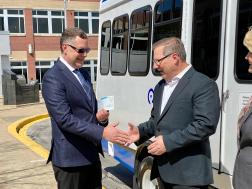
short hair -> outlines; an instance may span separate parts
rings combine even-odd
[[[252,26],[250,26],[249,29],[245,35],[243,42],[243,45],[250,51],[248,52],[252,52]]]
[[[180,38],[174,37],[167,37],[169,38],[165,38],[158,41],[153,44],[153,50],[154,50],[158,47],[163,46],[163,55],[167,55],[174,52],[178,54],[183,61],[187,60],[186,59],[186,54],[185,50],[184,45],[181,40]]]
[[[73,43],[76,37],[79,37],[83,39],[87,39],[88,38],[86,34],[82,29],[74,27],[75,28],[69,28],[65,29],[61,36],[60,41],[60,48],[62,48],[62,45],[66,43],[69,44]],[[62,52],[62,49],[61,50]]]

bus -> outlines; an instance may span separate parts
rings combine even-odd
[[[98,55],[98,65],[96,94],[98,99],[108,97],[113,99],[113,108],[110,112],[110,122],[119,121],[119,129],[128,130],[128,122],[138,124],[148,120],[151,112],[154,86],[161,79],[159,75],[152,67],[152,44],[163,37],[175,36],[181,38],[185,46],[187,54],[187,61],[197,70],[215,80],[218,86],[221,100],[221,114],[216,133],[210,137],[214,176],[214,182],[213,187],[223,189],[232,188],[232,174],[237,151],[237,134],[236,125],[239,112],[252,94],[252,77],[248,72],[248,63],[244,58],[248,51],[243,45],[243,38],[248,29],[252,24],[252,0],[247,0],[100,0],[100,9]],[[105,151],[106,151],[134,174],[133,181],[133,188],[158,188],[159,184],[157,180],[150,181],[149,177],[152,164],[152,159],[146,151],[146,145],[139,147],[132,144],[128,147],[122,146],[103,140],[102,144]]]

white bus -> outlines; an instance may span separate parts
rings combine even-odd
[[[237,118],[241,108],[252,94],[252,77],[248,72],[248,63],[244,58],[247,53],[246,49],[242,44],[243,37],[252,23],[252,0],[247,0],[100,0],[99,52],[96,95],[98,99],[104,96],[114,96],[114,110],[110,111],[110,121],[120,121],[120,129],[127,130],[127,123],[131,122],[137,124],[148,120],[152,107],[153,89],[156,83],[161,79],[152,67],[152,44],[159,39],[170,36],[176,36],[181,38],[185,46],[187,54],[187,62],[193,65],[195,69],[215,80],[219,88],[222,103],[219,124],[215,134],[210,137],[214,175],[214,187],[222,189],[232,188],[232,176],[234,163],[237,150],[236,129]],[[149,181],[151,162],[145,147],[138,148],[133,144],[128,148],[103,141],[103,148],[116,159],[134,173],[134,187],[144,188],[154,188],[159,183]]]

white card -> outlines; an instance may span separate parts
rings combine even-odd
[[[108,110],[114,110],[114,96],[106,96],[102,97],[98,102],[98,105],[99,109],[105,108],[103,109]]]
[[[114,146],[112,142],[108,141],[108,153],[110,156],[114,156]]]

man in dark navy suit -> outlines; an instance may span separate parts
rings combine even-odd
[[[127,133],[116,128],[117,123],[108,124],[109,113],[104,109],[97,111],[97,102],[92,87],[89,76],[84,70],[80,69],[83,65],[85,58],[90,50],[88,46],[88,39],[86,35],[81,29],[75,28],[69,28],[63,32],[60,40],[61,56],[56,62],[54,66],[44,75],[42,92],[46,105],[48,111],[51,118],[52,132],[52,144],[48,161],[52,161],[53,168],[55,176],[59,189],[98,189],[102,188],[101,179],[102,178],[101,165],[99,157],[99,151],[102,155],[101,140],[103,138],[109,141],[124,145],[128,139]]]

